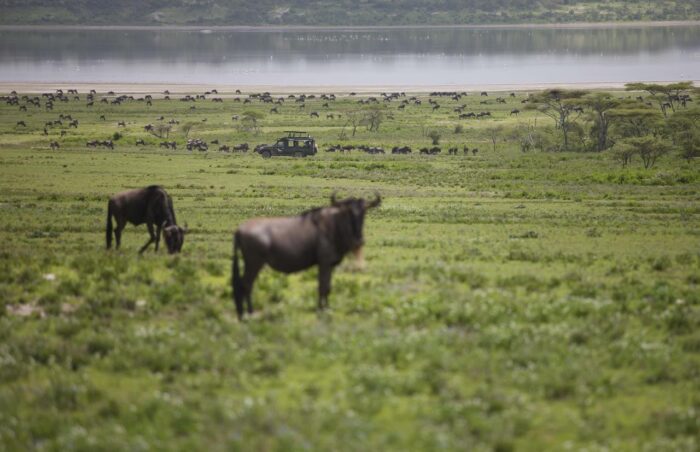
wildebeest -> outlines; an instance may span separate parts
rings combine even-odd
[[[136,226],[146,223],[150,238],[141,248],[139,253],[143,253],[151,243],[155,243],[155,250],[158,251],[159,243],[162,229],[165,242],[170,254],[179,252],[183,245],[186,229],[177,225],[171,198],[161,186],[153,185],[145,188],[131,190],[119,193],[111,197],[108,203],[108,208],[106,228],[106,245],[107,249],[111,248],[113,232],[116,240],[116,249],[120,247],[122,231],[128,222]],[[116,228],[113,229],[112,218],[116,221]]]
[[[427,155],[436,155],[441,153],[441,148],[436,146],[435,147],[429,148],[425,147],[420,149],[420,154]]]
[[[400,147],[397,146],[392,148],[392,154],[409,154],[412,152],[411,148],[407,146],[401,147]]]
[[[520,110],[518,109],[513,109],[510,113],[511,117],[512,115],[516,115],[517,116],[520,112]]]
[[[56,141],[51,141],[50,144],[50,149],[53,150],[58,150],[60,148],[60,144]]]
[[[359,253],[364,243],[363,226],[365,215],[368,209],[379,206],[381,202],[379,194],[372,202],[361,198],[350,198],[338,201],[333,194],[330,206],[312,209],[297,216],[285,217],[252,219],[239,226],[234,235],[232,275],[233,297],[239,319],[243,318],[245,302],[249,315],[253,311],[251,297],[253,286],[258,273],[266,264],[278,271],[285,273],[293,273],[318,265],[318,308],[322,309],[328,306],[328,298],[331,288],[331,275],[333,270],[348,252]],[[244,265],[244,275],[240,274],[238,254],[240,249]]]
[[[16,126],[17,127],[21,127],[19,126],[26,127],[26,123],[23,121],[17,121]]]

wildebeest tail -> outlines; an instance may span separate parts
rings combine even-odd
[[[244,287],[243,287],[240,273],[238,257],[238,253],[240,238],[239,231],[236,231],[234,235],[232,272],[232,287],[233,297],[239,319],[241,319],[243,315]]]
[[[112,241],[113,228],[112,221],[112,203],[111,200],[108,204],[108,208],[106,224],[106,246],[108,250],[111,247]]]

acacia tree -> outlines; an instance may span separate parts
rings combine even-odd
[[[352,136],[355,137],[357,127],[361,124],[363,116],[361,110],[352,110],[345,113],[346,118],[346,125],[352,126]]]
[[[636,149],[632,146],[624,141],[620,141],[613,146],[612,150],[612,154],[613,158],[621,164],[623,168],[630,164],[633,158],[636,153]]]
[[[439,142],[441,137],[440,133],[436,130],[431,130],[427,135],[431,140],[433,145],[439,145]]]
[[[637,105],[626,108],[622,108],[614,109],[608,112],[608,116],[614,123],[614,127],[616,134],[622,137],[640,137],[651,134],[655,136],[660,135],[663,130],[664,124],[663,119],[658,110]]]
[[[610,147],[611,145],[608,135],[609,128],[614,117],[608,113],[619,106],[622,102],[606,93],[594,93],[581,98],[581,104],[589,109],[593,125],[590,133],[595,137],[596,143],[596,151],[602,151]]]
[[[385,114],[383,110],[380,106],[375,106],[366,111],[362,121],[367,127],[368,131],[378,131],[381,124],[385,118]]]
[[[673,141],[680,149],[681,153],[681,157],[689,161],[696,157],[700,157],[700,108],[696,107],[695,108],[683,111],[678,111],[669,118],[667,122],[668,130]]]
[[[637,151],[647,169],[653,167],[658,158],[670,152],[673,147],[668,143],[655,137],[648,136],[640,138],[631,139],[632,143],[631,144],[637,148]]]
[[[530,97],[526,109],[534,109],[554,120],[557,129],[561,130],[563,137],[563,150],[569,150],[569,134],[573,125],[583,112],[580,99],[589,93],[584,90],[573,90],[549,89]]]
[[[188,136],[191,131],[197,124],[196,122],[187,122],[181,126],[181,130],[186,138],[188,138]]]
[[[241,121],[241,127],[246,131],[253,131],[257,134],[259,131],[259,120],[263,119],[264,115],[261,113],[256,111],[248,110],[243,113]]]
[[[505,128],[501,125],[497,125],[499,126],[492,127],[488,129],[488,135],[492,142],[494,152],[496,151],[497,141],[498,139],[502,134]]]
[[[629,83],[625,85],[626,91],[645,91],[657,102],[664,116],[668,116],[667,109],[667,104],[675,112],[674,102],[678,102],[682,94],[686,94],[693,89],[693,82],[679,82],[666,85],[643,83]]]
[[[150,129],[149,132],[150,133],[155,136],[159,138],[165,138],[167,139],[172,128],[170,125],[164,124],[157,124],[157,125]]]

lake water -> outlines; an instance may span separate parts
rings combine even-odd
[[[579,29],[515,28],[436,28],[235,31],[229,30],[0,30],[0,82],[77,82],[238,84],[245,85],[345,85],[354,86],[391,85],[399,86],[523,84],[691,80],[700,80],[700,26],[679,26],[675,27],[637,27]]]

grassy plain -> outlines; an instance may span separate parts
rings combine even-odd
[[[539,126],[549,121],[530,112],[509,116],[525,93],[502,104],[479,105],[482,98],[472,93],[459,102],[438,100],[442,107],[433,113],[427,102],[398,111],[396,101],[388,105],[393,115],[375,133],[362,129],[342,143],[413,146],[413,156],[320,153],[314,158],[264,160],[254,154],[188,153],[177,130],[178,151],[162,151],[142,128],[160,116],[198,123],[189,136],[228,144],[269,142],[287,129],[309,130],[322,148],[336,142],[348,111],[357,108],[356,99],[341,97],[326,111],[319,100],[307,101],[304,112],[288,102],[272,115],[269,105],[203,102],[155,101],[152,107],[136,101],[117,106],[81,102],[57,103],[53,112],[0,105],[0,364],[0,449],[9,450],[498,450],[696,450],[700,445],[700,221],[700,178],[697,165],[668,155],[652,169],[622,168],[606,154],[521,152],[516,143],[500,141],[494,152],[486,130],[502,124],[504,137],[520,124]],[[341,195],[383,194],[384,203],[366,219],[366,268],[360,269],[348,258],[335,273],[329,312],[315,312],[316,271],[286,276],[263,270],[253,297],[258,313],[243,324],[236,321],[229,285],[232,230],[248,217],[292,214],[322,203],[337,189]],[[120,252],[103,250],[107,198],[112,192],[159,182],[172,194],[179,221],[190,227],[181,256],[136,252],[146,238],[145,228],[127,227]],[[249,109],[265,113],[260,135],[239,131],[230,116]],[[80,125],[61,139],[58,126],[42,136],[43,124],[63,113],[79,119]],[[443,156],[416,156],[416,148],[429,145],[426,130],[440,130]],[[493,119],[458,121],[451,108],[466,101],[469,111],[492,110]],[[86,140],[110,138],[116,131],[123,134],[114,151],[86,149]],[[445,156],[448,146],[479,147],[478,155]],[[48,141],[59,140],[60,151],[49,151]],[[133,146],[139,137],[150,143],[146,148]],[[342,119],[324,119],[327,113],[344,114]],[[320,111],[321,119],[310,119],[309,111]]]

